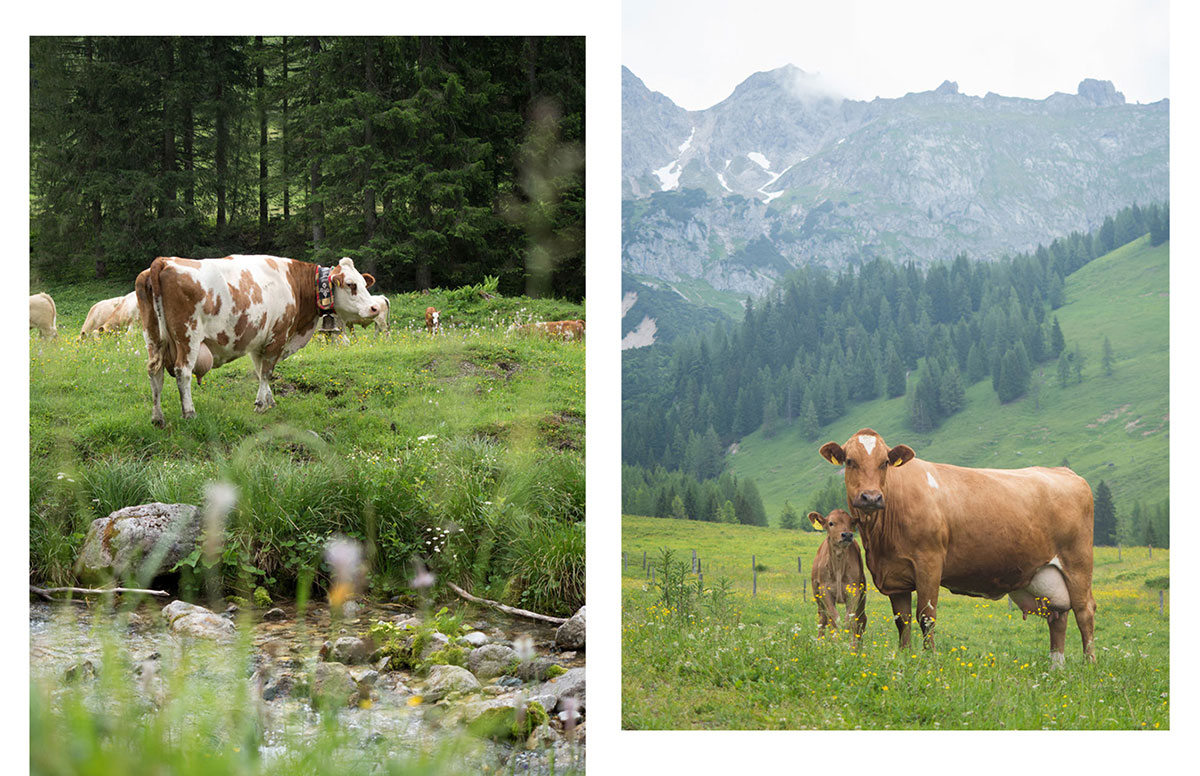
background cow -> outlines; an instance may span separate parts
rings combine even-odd
[[[119,296],[98,301],[92,305],[86,317],[80,333],[80,339],[84,339],[90,334],[95,338],[99,336],[102,327],[125,297]],[[131,293],[132,296],[136,297],[136,293]]]
[[[385,295],[375,295],[370,298],[378,309],[378,313],[375,317],[367,318],[342,319],[348,330],[356,324],[364,328],[373,325],[378,334],[389,330],[388,318],[390,311],[390,303]]]
[[[1087,659],[1095,660],[1093,638],[1095,603],[1091,588],[1093,564],[1093,499],[1087,482],[1067,468],[974,469],[923,461],[905,444],[889,449],[877,432],[862,428],[844,446],[830,441],[820,448],[821,455],[835,465],[843,465],[848,505],[858,525],[875,587],[890,598],[902,648],[909,644],[913,591],[917,594],[918,617],[926,648],[933,648],[939,585],[954,593],[995,599],[1009,593],[1024,612],[1044,614],[1049,622],[1051,667],[1063,665],[1067,611],[1073,609]]]
[[[440,312],[430,305],[426,310],[425,315],[425,328],[430,335],[440,333]]]
[[[161,394],[164,368],[177,379],[184,418],[196,416],[191,396],[191,378],[203,345],[211,352],[213,368],[248,353],[260,383],[254,407],[262,412],[276,404],[268,381],[275,364],[303,347],[312,337],[317,327],[317,265],[282,257],[237,255],[220,259],[197,260],[174,257],[159,257],[137,277],[136,292],[148,353],[148,369],[153,395],[152,422],[162,427]],[[343,258],[330,272],[334,313],[344,318],[371,318],[380,310],[366,291],[375,280],[358,272],[350,258]]]
[[[585,320],[573,320],[538,322],[517,326],[516,330],[521,333],[532,334],[540,334],[550,337],[560,338],[566,340],[583,340],[585,333]]]
[[[852,633],[851,645],[857,648],[866,625],[865,604],[865,577],[860,549],[854,538],[854,518],[845,510],[833,509],[826,518],[816,511],[808,513],[807,517],[817,529],[826,532],[826,538],[819,548],[812,565],[812,588],[818,611],[818,636],[823,635],[830,626],[836,632],[839,628],[838,605],[844,605],[846,621]]]
[[[30,328],[38,330],[41,338],[53,338],[57,336],[56,317],[56,305],[48,293],[43,292],[29,297],[30,317]]]
[[[136,291],[132,291],[123,297],[118,298],[118,302],[107,318],[101,324],[98,330],[102,333],[111,333],[123,331],[134,325],[140,325],[140,321],[137,304]]]

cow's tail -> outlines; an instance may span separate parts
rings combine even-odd
[[[148,349],[148,369],[153,372],[161,371],[164,367],[173,372],[174,360],[174,349],[166,322],[162,299],[160,274],[167,263],[160,257],[155,259],[149,268],[138,275],[135,286],[139,315]]]

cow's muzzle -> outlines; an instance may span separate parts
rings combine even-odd
[[[842,532],[840,535],[840,543],[844,545],[849,545],[853,540],[854,536],[853,532]]]
[[[852,504],[855,508],[866,511],[877,511],[884,509],[884,501],[883,494],[879,491],[863,491],[853,500]]]

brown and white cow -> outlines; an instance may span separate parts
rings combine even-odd
[[[318,265],[291,259],[260,255],[237,255],[218,259],[197,260],[175,257],[159,257],[137,277],[136,291],[148,353],[148,367],[153,396],[152,423],[162,426],[161,394],[164,368],[177,379],[184,418],[195,417],[190,380],[203,344],[211,353],[214,368],[248,353],[260,383],[255,403],[256,411],[265,411],[275,404],[268,380],[276,363],[299,350],[311,339],[318,325],[317,286]],[[350,258],[343,258],[330,272],[333,312],[347,318],[370,318],[379,312],[367,290],[375,279],[359,273]]]
[[[440,322],[440,312],[432,306],[428,306],[425,312],[425,327],[428,333],[432,335],[440,333],[441,329]]]
[[[843,445],[830,441],[820,448],[821,455],[833,464],[843,465],[848,505],[857,522],[875,588],[890,598],[902,648],[909,644],[913,591],[917,594],[917,615],[926,648],[933,648],[939,586],[953,593],[997,599],[1008,593],[1024,612],[1045,615],[1049,623],[1051,667],[1063,666],[1067,611],[1074,611],[1087,659],[1095,660],[1093,639],[1095,603],[1091,588],[1093,564],[1093,497],[1086,481],[1067,468],[974,469],[920,460],[906,444],[890,448],[876,431],[862,428]]]
[[[865,577],[861,553],[854,536],[855,525],[853,517],[843,509],[833,509],[826,518],[816,511],[808,513],[807,517],[817,529],[826,532],[826,538],[820,546],[812,564],[812,588],[818,611],[818,635],[822,637],[830,627],[836,633],[840,628],[838,605],[844,605],[846,625],[852,633],[851,645],[856,647],[865,629],[867,619],[865,613]]]
[[[29,297],[30,319],[29,329],[38,329],[40,338],[53,338],[57,337],[56,318],[56,305],[48,293],[43,292]]]

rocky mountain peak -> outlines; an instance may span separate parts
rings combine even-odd
[[[1081,81],[1078,87],[1078,95],[1092,103],[1100,107],[1110,106],[1125,105],[1125,98],[1122,92],[1117,92],[1112,81],[1093,79],[1088,78]]]

